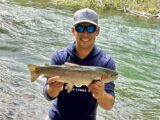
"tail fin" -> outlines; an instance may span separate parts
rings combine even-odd
[[[31,76],[31,82],[33,82],[38,78],[40,74],[37,70],[38,66],[31,64],[26,65],[28,66]]]

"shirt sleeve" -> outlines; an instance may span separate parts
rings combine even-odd
[[[115,97],[115,93],[114,90],[115,86],[114,82],[110,82],[105,84],[105,89],[106,93],[107,93],[113,96],[114,97]]]
[[[43,94],[45,98],[49,101],[50,101],[56,98],[57,97],[52,97],[48,95],[47,88],[48,83],[47,81],[43,89]]]
[[[112,82],[106,83],[105,86],[105,90],[106,92],[114,97],[115,97],[115,91],[114,93],[115,89],[115,85],[113,81]],[[112,70],[116,70],[115,61],[111,58],[105,63],[105,67],[111,69]]]
[[[115,61],[111,58],[106,62],[105,67],[108,68],[112,70],[116,70]]]

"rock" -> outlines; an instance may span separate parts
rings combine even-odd
[[[128,12],[135,15],[139,17],[143,17],[148,19],[151,18],[155,18],[160,19],[160,12],[157,14],[156,15],[148,13],[149,12],[141,11],[131,10],[127,9],[127,13]]]
[[[156,15],[157,19],[160,19],[160,13],[159,13],[157,14]]]

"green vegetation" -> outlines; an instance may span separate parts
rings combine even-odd
[[[148,12],[152,14],[156,13],[157,9],[156,7],[152,7],[148,9]]]
[[[48,6],[52,7],[52,6],[56,7],[73,9],[77,10],[77,9],[86,7],[91,8],[97,11],[104,11],[108,9],[112,9],[124,11],[124,12],[128,10],[134,11],[147,12],[145,13],[155,14],[153,15],[160,13],[160,0],[12,0],[10,1],[17,2],[23,5],[32,5],[45,6],[49,7]]]
[[[133,9],[135,9],[141,11],[146,11],[152,14],[157,13],[160,8],[159,5],[160,7],[160,1],[158,2],[159,1],[155,2],[147,2],[136,5],[131,7]]]
[[[67,7],[75,9],[78,9],[83,7],[87,7],[92,8],[96,10],[104,10],[108,9],[112,8],[110,9],[114,9],[118,10],[116,9],[123,10],[128,9],[141,11],[145,11],[153,14],[157,12],[159,8],[158,8],[160,5],[160,1],[158,0],[79,0],[81,1],[77,0],[51,0],[51,3],[54,5],[63,7]]]
[[[82,7],[96,8],[97,7],[96,3],[97,4],[96,0],[79,0],[81,1],[77,0],[50,0],[53,2],[51,3],[57,6],[66,7],[74,9],[84,8]]]

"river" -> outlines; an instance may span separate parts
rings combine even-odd
[[[47,101],[42,95],[42,91],[45,81],[41,79],[33,83],[30,82],[30,76],[26,64],[31,63],[42,65],[49,62],[51,55],[55,50],[65,47],[73,41],[73,38],[70,30],[73,20],[72,21],[73,10],[65,9],[59,9],[49,4],[42,3],[44,4],[33,3],[30,1],[8,0],[1,0],[0,3],[0,97],[0,120],[44,120],[50,107],[51,102]],[[115,81],[116,89],[115,88],[116,96],[116,101],[112,110],[106,111],[99,107],[97,113],[97,120],[160,120],[160,22],[155,20],[146,20],[142,18],[137,18],[134,16],[113,11],[107,11],[100,14],[99,24],[101,28],[101,32],[95,44],[100,47],[109,54],[116,60],[117,71],[119,72],[119,78]]]

